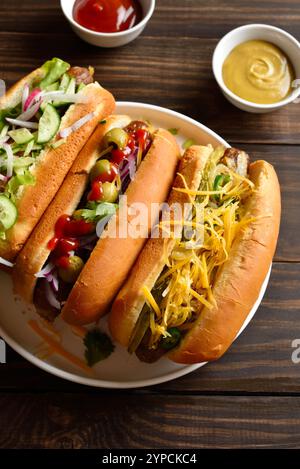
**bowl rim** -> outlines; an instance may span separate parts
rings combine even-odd
[[[298,98],[300,94],[300,87],[296,87],[287,97],[281,100],[276,103],[264,104],[255,103],[242,98],[231,91],[225,84],[221,75],[221,80],[216,71],[217,63],[216,55],[221,46],[234,35],[239,32],[245,30],[253,29],[258,31],[263,29],[277,32],[282,36],[284,36],[296,46],[299,48],[299,60],[300,58],[300,42],[292,35],[286,31],[273,25],[260,23],[252,23],[250,24],[240,26],[231,30],[220,39],[215,48],[212,59],[212,67],[214,76],[219,86],[232,100],[236,101],[245,106],[251,107],[254,109],[268,109],[272,110],[288,104]],[[289,56],[289,58],[295,68],[294,60],[293,62]],[[223,61],[224,64],[226,56]]]
[[[102,38],[123,37],[131,33],[133,33],[144,27],[150,19],[153,13],[155,8],[156,0],[150,0],[151,3],[148,11],[144,18],[134,26],[124,31],[108,33],[94,31],[85,27],[81,25],[76,21],[74,19],[72,13],[70,16],[65,10],[65,4],[70,0],[60,0],[60,5],[63,13],[67,20],[76,28],[77,28],[83,32],[91,34],[97,37]]]

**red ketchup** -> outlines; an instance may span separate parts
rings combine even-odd
[[[68,257],[70,252],[78,249],[79,245],[78,237],[90,234],[94,229],[93,223],[89,223],[81,219],[77,220],[72,219],[69,215],[62,215],[55,224],[55,236],[48,242],[48,249],[53,251],[54,263],[58,266],[67,268],[68,262]]]
[[[148,151],[150,147],[151,143],[151,137],[149,131],[141,128],[136,130],[129,132],[129,140],[126,148],[122,150],[118,149],[113,149],[111,153],[112,158],[111,161],[115,164],[120,165],[124,158],[130,155],[136,146],[140,148],[143,153]]]
[[[142,20],[142,9],[140,3],[136,0],[76,0],[73,11],[73,16],[76,22],[88,29],[99,32],[110,33],[124,31],[129,29]]]

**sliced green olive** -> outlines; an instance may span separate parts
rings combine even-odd
[[[127,132],[122,129],[118,128],[114,128],[108,132],[107,133],[104,137],[103,142],[104,147],[108,147],[112,144],[116,146],[120,149],[124,149],[127,145],[129,137],[127,133]]]
[[[114,183],[106,182],[102,184],[103,193],[103,197],[101,201],[105,202],[109,202],[112,203],[116,201],[118,197],[119,193],[117,188],[115,184]]]
[[[110,172],[111,168],[111,164],[108,160],[104,159],[96,162],[90,173],[90,180],[92,181],[99,176],[103,174],[107,174]]]
[[[80,257],[76,256],[70,256],[69,259],[68,266],[69,267],[65,268],[60,267],[58,271],[59,276],[64,282],[72,284],[75,283],[80,273],[84,266],[84,262],[83,261]]]

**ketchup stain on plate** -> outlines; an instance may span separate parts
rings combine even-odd
[[[137,0],[76,0],[73,11],[73,16],[76,22],[86,28],[97,32],[110,33],[125,31],[131,28],[136,24],[142,20],[142,8],[140,4]]]

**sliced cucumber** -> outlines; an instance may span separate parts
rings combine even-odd
[[[32,139],[27,145],[25,150],[24,153],[24,157],[27,157],[32,152],[34,144],[35,144],[34,139]]]
[[[75,93],[76,85],[76,81],[74,77],[72,77],[69,82],[68,86],[66,90],[66,93],[74,94]]]
[[[45,101],[41,103],[40,107],[40,111],[44,112],[46,107],[48,103]]]
[[[64,88],[64,92],[68,94],[75,94],[76,86],[76,82],[75,78],[71,77],[73,78],[69,78],[69,81],[67,86],[65,90]],[[70,102],[67,100],[65,100],[61,99],[63,100],[53,102],[53,106],[57,107],[64,106]]]
[[[20,152],[21,151],[23,151],[23,146],[16,143],[13,143],[11,146],[12,151],[14,155]]]
[[[14,168],[15,172],[17,170],[26,168],[31,165],[35,162],[35,159],[30,157],[21,157],[16,159],[14,163]]]
[[[0,138],[2,138],[6,136],[9,129],[9,125],[4,125],[0,133]]]
[[[34,143],[32,150],[37,151],[42,149],[44,147],[40,144],[36,144]]]
[[[77,87],[77,93],[78,93],[83,90],[86,86],[84,83],[80,83]]]
[[[66,143],[66,139],[60,139],[56,141],[50,146],[54,149],[58,148],[62,145]]]
[[[13,130],[9,131],[8,134],[17,144],[21,145],[29,143],[34,137],[32,133],[27,129],[25,128],[20,128],[22,129]]]
[[[38,135],[37,139],[37,143],[46,143],[50,141],[56,134],[59,128],[61,119],[57,111],[53,105],[47,104],[43,114],[39,122]]]
[[[61,82],[59,88],[61,90],[65,92],[66,91],[69,84],[71,78],[68,74],[64,74],[62,77]]]
[[[45,91],[49,92],[52,91],[57,91],[59,89],[60,85],[58,81],[50,85],[45,88]]]
[[[17,209],[15,205],[6,196],[2,195],[0,195],[0,230],[4,230],[5,231],[12,227],[15,223],[17,219]]]

